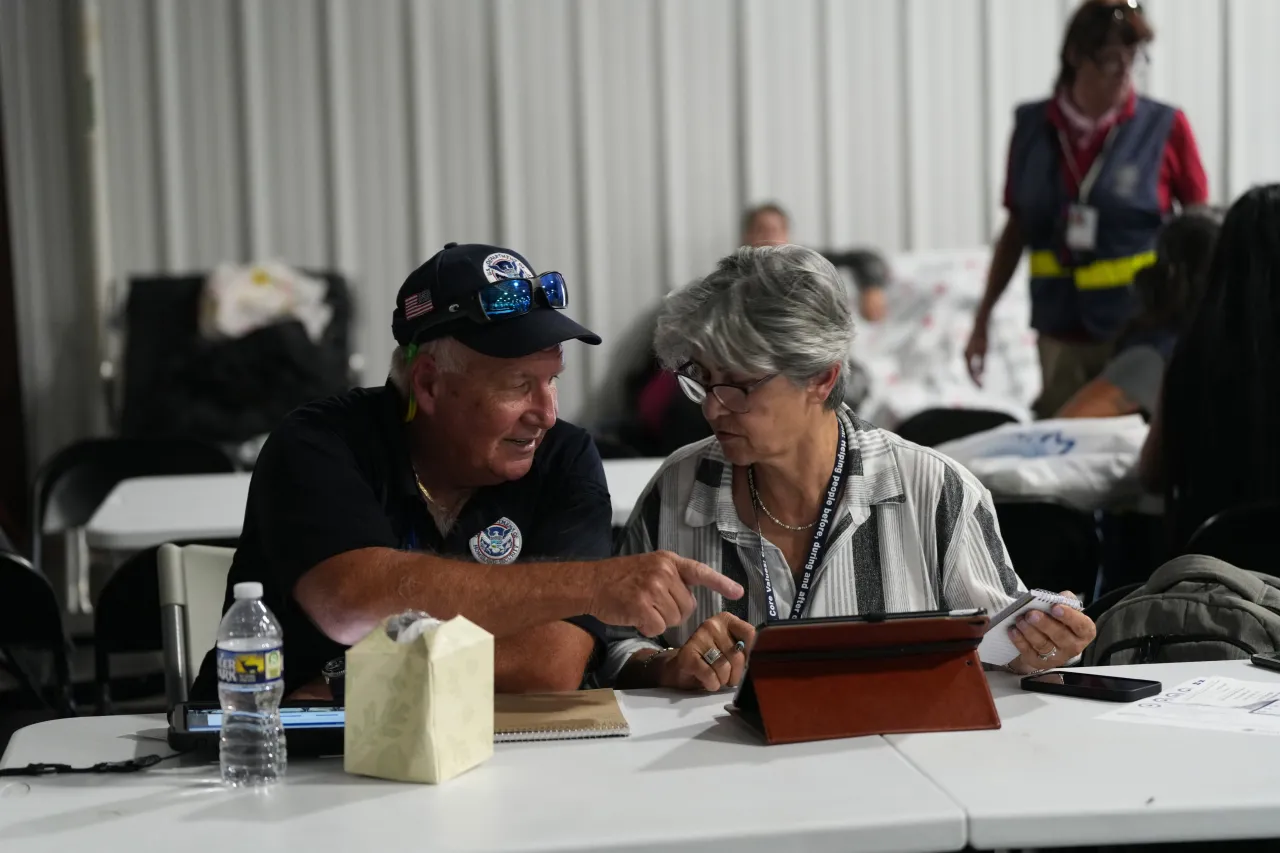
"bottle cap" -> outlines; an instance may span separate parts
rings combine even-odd
[[[233,588],[233,596],[235,600],[252,599],[260,599],[263,595],[263,585],[259,582],[241,582],[235,584]]]

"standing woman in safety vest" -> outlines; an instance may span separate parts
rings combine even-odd
[[[1026,249],[1030,250],[1033,328],[1037,331],[1043,386],[1034,408],[1040,417],[1052,416],[1076,391],[1100,374],[1114,352],[1116,337],[1131,319],[1135,308],[1132,285],[1136,271],[1154,262],[1157,233],[1177,202],[1184,208],[1207,202],[1207,182],[1190,125],[1182,110],[1136,94],[1133,70],[1142,63],[1153,33],[1137,0],[1088,0],[1075,12],[1064,38],[1058,79],[1053,97],[1017,107],[1004,196],[1009,218],[996,244],[984,295],[965,354],[971,377],[981,382],[990,316]]]

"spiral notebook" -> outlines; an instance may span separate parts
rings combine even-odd
[[[1081,611],[1084,607],[1079,600],[1040,589],[1035,589],[1022,594],[1003,610],[990,619],[990,625],[979,646],[979,657],[985,663],[997,666],[1006,666],[1021,654],[1007,633],[1013,626],[1015,620],[1024,613],[1033,610],[1047,613],[1055,604]]]
[[[630,729],[612,688],[560,693],[526,694],[495,694],[494,742],[562,740],[629,736]]]

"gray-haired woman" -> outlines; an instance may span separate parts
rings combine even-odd
[[[849,300],[837,271],[818,253],[792,245],[740,249],[722,260],[711,275],[668,296],[658,322],[654,347],[663,363],[677,372],[684,392],[700,404],[716,435],[670,456],[639,502],[626,530],[623,553],[668,550],[704,563],[743,585],[748,594],[736,602],[695,588],[696,612],[657,641],[633,636],[612,642],[602,675],[622,687],[659,686],[712,690],[738,684],[757,623],[780,619],[975,607],[1002,610],[1023,587],[1010,565],[988,493],[972,475],[948,458],[858,420],[841,404],[854,328]],[[1065,665],[1094,637],[1094,624],[1079,612],[1059,608],[1053,614],[1033,614],[1011,632],[1021,655],[1010,667],[1021,673]]]

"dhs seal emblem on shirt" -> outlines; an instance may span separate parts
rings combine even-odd
[[[470,540],[470,549],[473,556],[478,562],[489,564],[510,564],[517,559],[522,547],[522,535],[518,527],[510,519],[503,517],[482,530]]]

